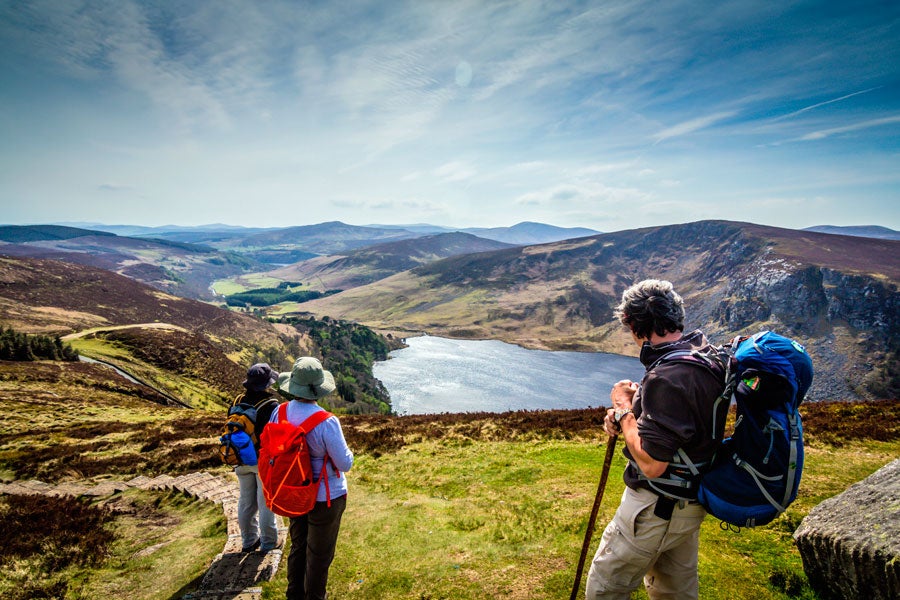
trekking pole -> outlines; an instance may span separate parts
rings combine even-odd
[[[607,442],[607,448],[600,480],[591,513],[580,556],[570,600],[576,600],[579,592],[584,563],[589,550],[599,508],[605,488],[614,454],[615,445],[617,440],[617,435],[609,435]]]

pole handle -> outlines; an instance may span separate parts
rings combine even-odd
[[[617,436],[611,434],[607,440],[607,446],[600,480],[594,502],[591,512],[588,525],[583,544],[570,599],[571,600],[576,600],[578,596],[583,570],[585,560],[590,548],[591,540],[600,504],[604,493],[614,454]]]

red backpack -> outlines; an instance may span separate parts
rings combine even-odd
[[[307,436],[318,424],[332,416],[329,412],[321,410],[309,417],[298,426],[293,424],[287,420],[287,403],[282,403],[278,410],[278,421],[270,423],[264,429],[260,439],[261,445],[259,456],[258,471],[262,483],[266,505],[276,514],[288,517],[297,517],[308,513],[314,508],[320,484],[324,478],[327,492],[329,491],[327,472],[323,462],[323,469],[318,480],[313,479]],[[330,507],[330,496],[327,501]]]

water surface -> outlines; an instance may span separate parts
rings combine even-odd
[[[391,352],[389,360],[374,363],[374,375],[383,382],[390,393],[393,410],[398,414],[429,414],[447,412],[464,412],[583,408],[609,405],[609,391],[613,384],[621,379],[639,380],[645,370],[637,359],[613,354],[530,350],[495,340],[458,340],[429,336],[408,338],[409,347]]]

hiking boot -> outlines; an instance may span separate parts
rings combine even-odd
[[[244,553],[248,553],[256,551],[260,546],[260,540],[257,540],[253,545],[247,546],[242,547],[241,552]]]

